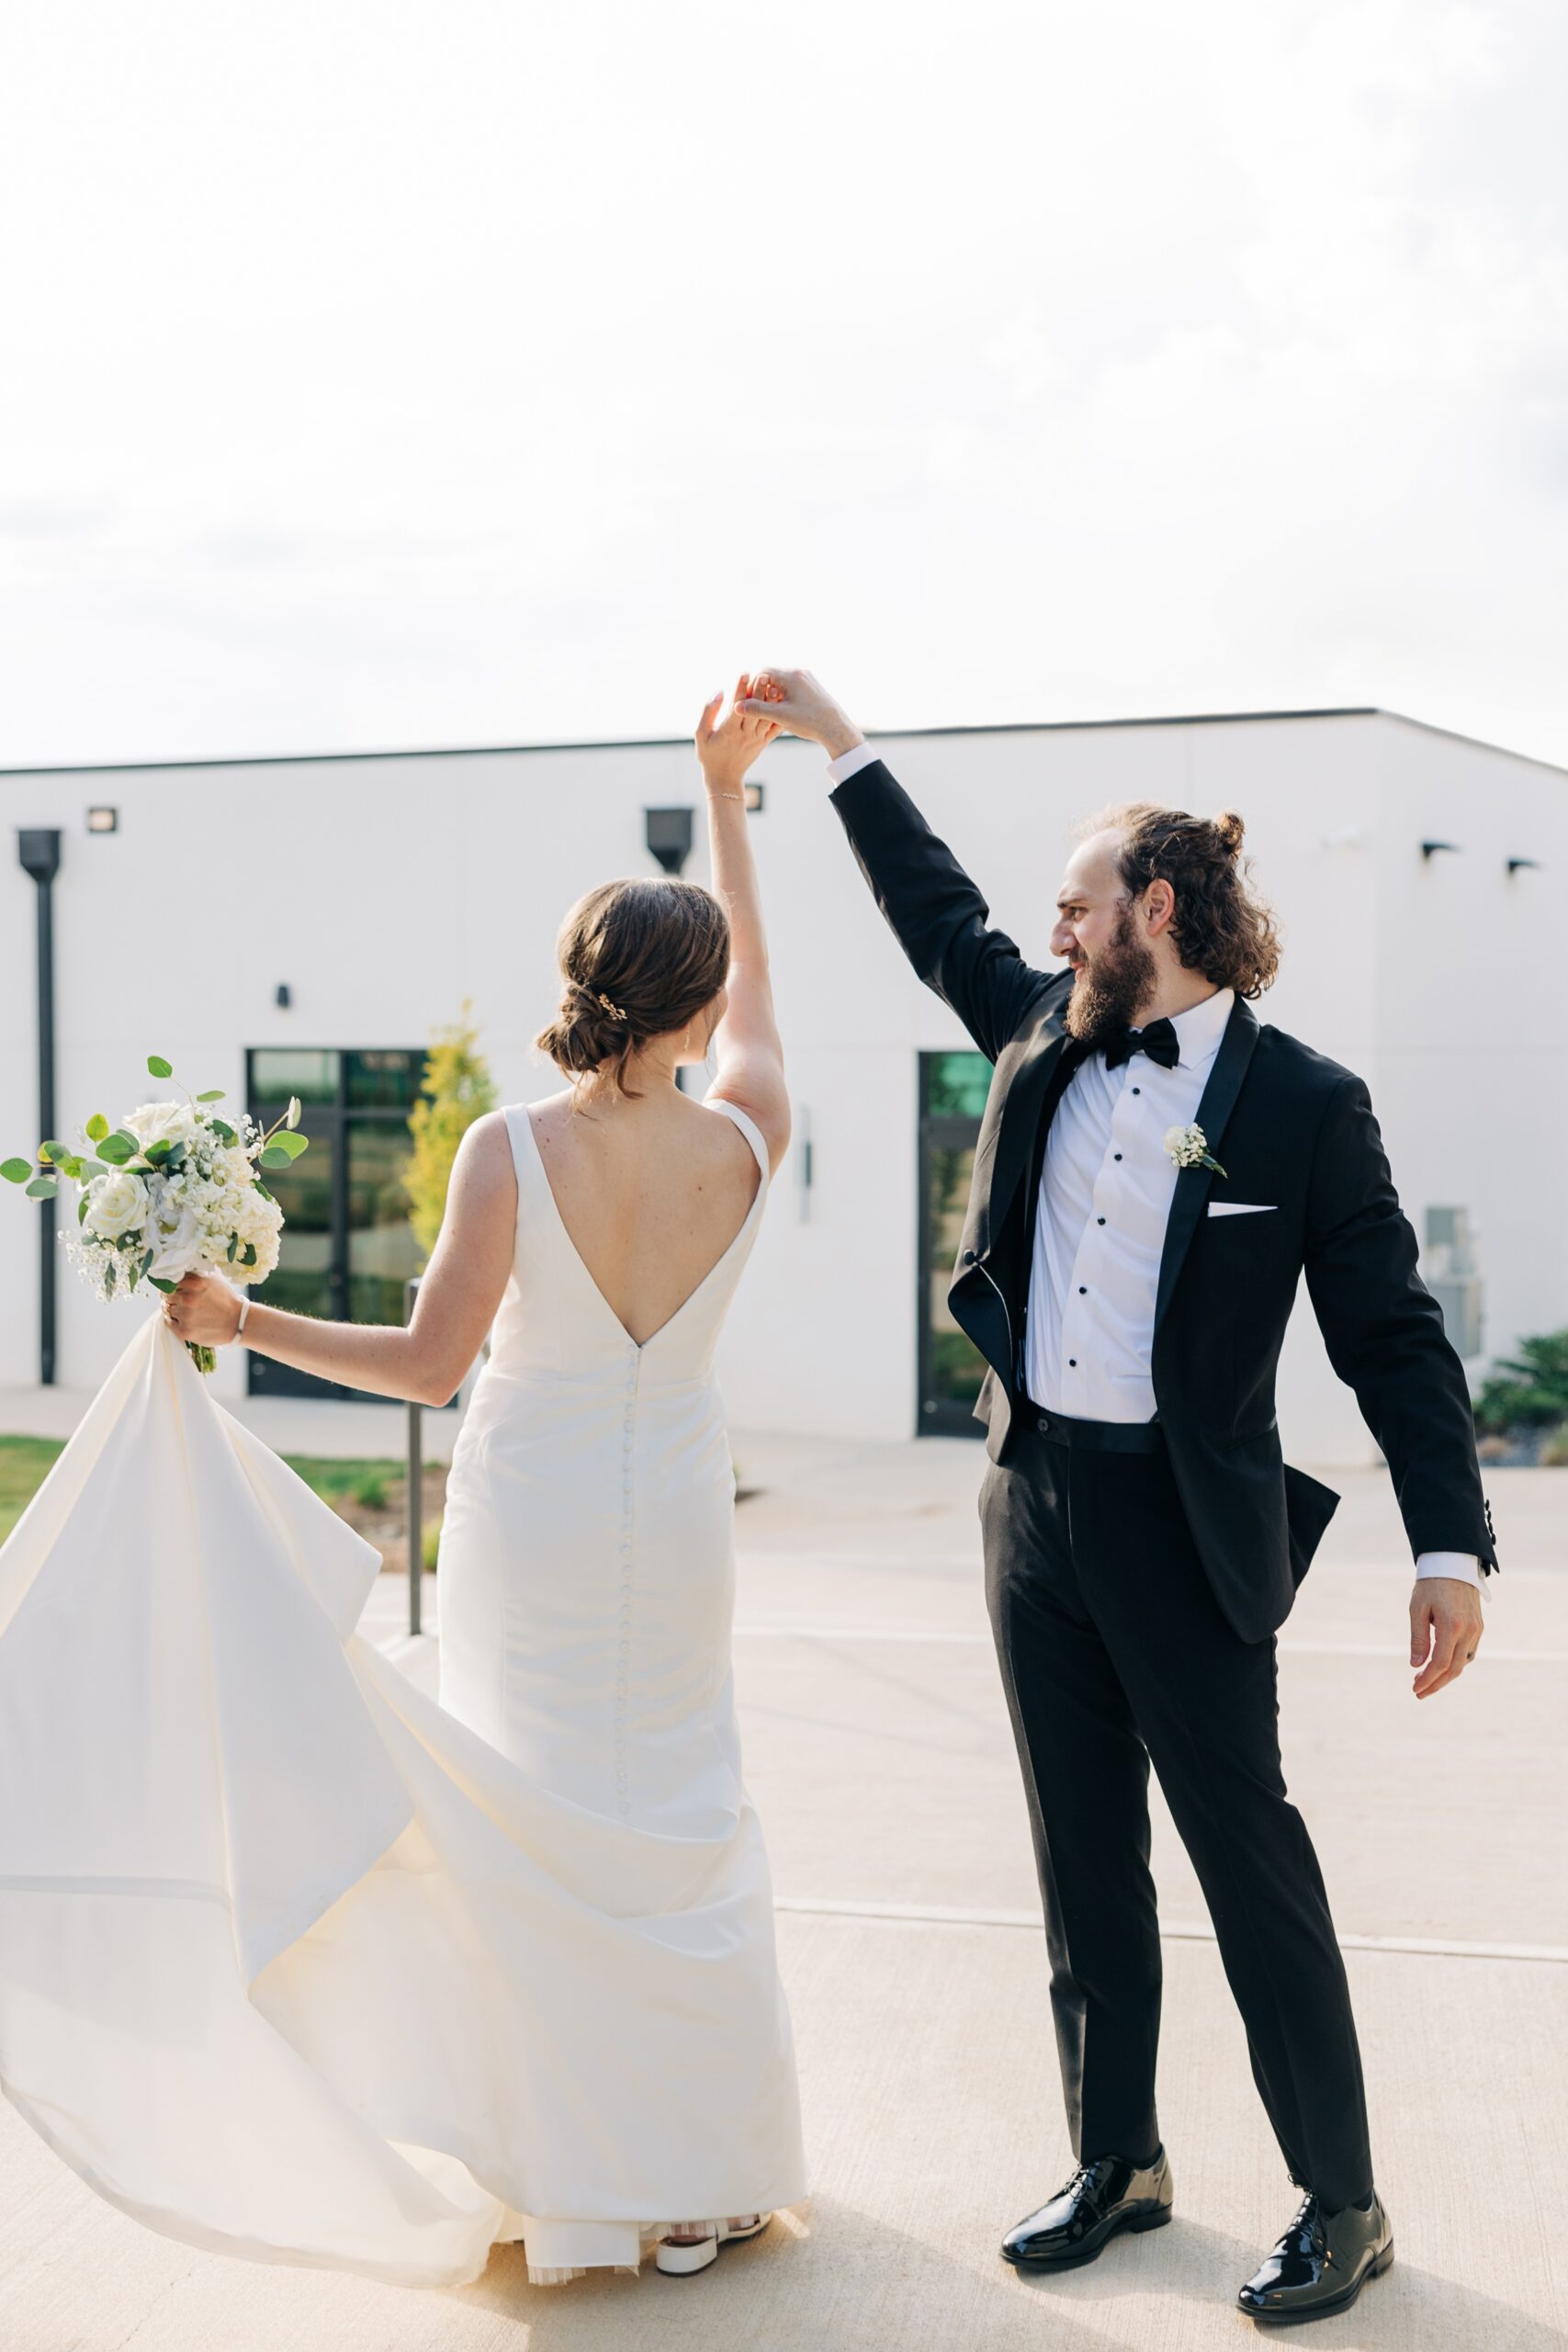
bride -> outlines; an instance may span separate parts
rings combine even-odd
[[[761,1833],[742,1785],[729,1665],[734,1476],[712,1357],[788,1135],[788,1109],[741,779],[776,729],[713,700],[695,738],[708,797],[715,892],[664,876],[604,884],[570,910],[558,939],[564,1000],[539,1042],[571,1080],[560,1094],[480,1118],[458,1150],[443,1230],[407,1329],[312,1322],[191,1275],[136,1337],[0,1556],[0,2081],[21,2113],[95,2189],[157,2231],[214,2250],[432,2285],[473,2279],[495,2241],[524,2240],[530,2279],[551,2284],[599,2267],[695,2270],[805,2193],[795,2067]],[[454,1453],[441,1545],[439,1706],[353,1633],[378,1557],[208,1395],[181,1342],[234,1343],[360,1390],[445,1403],[491,1333],[492,1342]],[[715,1053],[717,1076],[703,1102],[679,1091],[676,1072]]]

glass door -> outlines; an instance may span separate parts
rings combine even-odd
[[[253,1115],[269,1126],[296,1095],[310,1148],[289,1168],[266,1176],[286,1217],[278,1266],[257,1295],[265,1303],[324,1319],[401,1324],[404,1279],[420,1269],[418,1256],[401,1180],[411,1148],[407,1121],[425,1057],[414,1049],[254,1049],[248,1057],[248,1100]],[[364,1395],[252,1353],[248,1359],[250,1393],[337,1398]]]
[[[954,1273],[984,1109],[992,1073],[989,1062],[978,1052],[956,1051],[920,1055],[919,1155],[918,1433],[981,1437],[985,1430],[971,1414],[987,1367],[985,1360],[953,1317],[945,1296]]]

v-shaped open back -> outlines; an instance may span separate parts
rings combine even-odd
[[[561,1377],[575,1382],[592,1377],[595,1365],[652,1357],[659,1375],[688,1379],[706,1374],[731,1296],[759,1228],[769,1184],[768,1148],[754,1121],[735,1104],[719,1100],[709,1106],[740,1129],[759,1166],[758,1190],[741,1225],[708,1269],[655,1331],[640,1342],[632,1337],[574,1242],[552,1187],[528,1105],[509,1106],[505,1110],[518,1185],[517,1225],[513,1272],[492,1337],[491,1361],[502,1374]]]
[[[765,1144],[750,1117],[721,1098],[712,1105],[741,1129],[759,1165],[759,1185],[743,1221],[728,1243],[682,1300],[644,1340],[637,1340],[615,1310],[573,1238],[549,1178],[531,1113],[525,1105],[521,1120],[566,1249],[581,1271],[585,1282],[623,1340],[641,1351],[654,1344],[691,1308],[723,1271],[732,1253],[740,1248],[761,1209],[769,1179],[769,1164]]]

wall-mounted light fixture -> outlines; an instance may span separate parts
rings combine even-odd
[[[94,806],[86,810],[86,830],[91,833],[110,833],[118,831],[118,808],[107,806]]]
[[[1460,845],[1446,841],[1427,839],[1421,842],[1421,854],[1424,860],[1429,860],[1436,854],[1444,853],[1460,854]]]
[[[744,805],[748,813],[761,813],[764,807],[764,784],[761,781],[748,781],[744,786]]]
[[[1506,861],[1506,869],[1510,876],[1521,870],[1540,870],[1541,861],[1533,858],[1519,856],[1511,856]]]
[[[291,1002],[291,993],[289,985],[286,983],[278,983],[276,988],[275,1000],[276,1006],[281,1009],[288,1009]]]
[[[689,807],[645,808],[645,837],[648,850],[667,874],[679,876],[693,845],[693,808]]]

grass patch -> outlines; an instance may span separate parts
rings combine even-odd
[[[63,1448],[62,1442],[19,1436],[0,1436],[0,1543],[6,1538]]]
[[[283,1457],[290,1468],[319,1496],[332,1504],[348,1498],[367,1510],[385,1509],[388,1489],[402,1481],[405,1464],[388,1459],[334,1459],[288,1454]]]
[[[284,1459],[320,1498],[335,1507],[346,1500],[369,1512],[384,1510],[394,1492],[400,1496],[404,1464],[385,1459],[337,1459],[288,1455]],[[0,1543],[7,1536],[63,1449],[62,1442],[23,1436],[0,1436]]]

